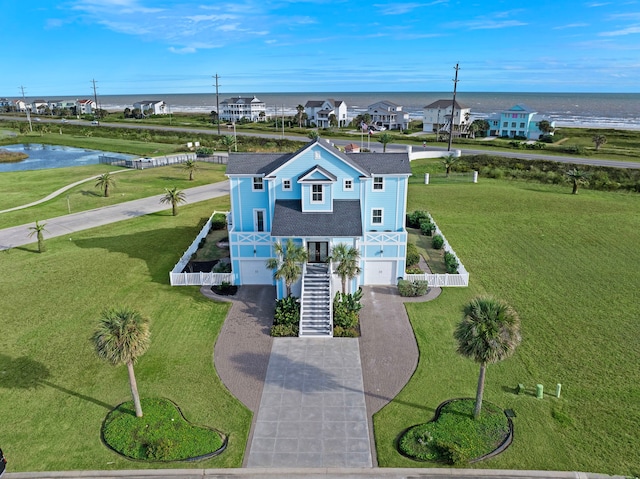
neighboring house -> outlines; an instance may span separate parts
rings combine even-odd
[[[167,107],[165,102],[160,100],[143,100],[145,101],[140,101],[133,104],[133,108],[139,110],[143,116],[156,115],[162,115],[167,113]]]
[[[31,106],[24,101],[20,99],[16,99],[11,102],[11,104],[14,110],[20,112],[26,112],[27,108],[31,109]]]
[[[518,104],[509,109],[493,115],[487,118],[489,125],[489,135],[494,136],[510,138],[524,138],[538,140],[543,133],[538,127],[541,120],[548,120],[553,129],[555,126],[555,122],[544,116],[537,113],[537,112],[523,104]]]
[[[266,120],[266,104],[254,96],[252,97],[234,97],[223,100],[220,104],[221,112],[218,117],[222,121],[227,121],[236,122],[242,119],[246,119],[253,122]]]
[[[90,99],[80,99],[76,101],[76,111],[78,115],[88,114],[92,114],[97,107],[96,102]]]
[[[0,98],[0,107],[2,107],[11,106],[12,102],[6,98]]]
[[[33,100],[31,104],[32,106],[31,110],[39,114],[42,114],[49,106],[48,102],[44,100],[38,99],[37,100]]]
[[[384,100],[371,105],[368,107],[367,111],[371,118],[371,124],[378,127],[384,127],[389,130],[397,129],[398,130],[406,130],[409,126],[409,114],[401,110],[403,107],[392,102]]]
[[[261,284],[276,285],[279,299],[285,295],[284,283],[273,279],[274,271],[266,269],[266,260],[274,256],[274,242],[285,244],[289,238],[306,249],[308,256],[306,268],[325,265],[333,247],[342,242],[354,247],[360,252],[360,275],[350,283],[351,292],[361,285],[396,285],[398,277],[404,277],[407,236],[405,224],[408,178],[411,174],[408,153],[362,153],[349,155],[341,152],[322,139],[308,144],[294,153],[230,153],[226,173],[230,181],[231,212],[228,218],[230,254],[235,285]],[[300,285],[294,285],[294,294],[300,289]]]
[[[49,102],[49,106],[52,112],[54,111],[67,110],[75,110],[76,106],[76,101],[70,100],[54,100]]]
[[[341,100],[328,99],[326,100],[309,100],[305,105],[305,112],[307,115],[307,125],[314,125],[319,128],[327,128],[331,126],[330,124],[331,116],[334,115],[339,127],[346,126],[348,122],[347,117],[347,106],[345,102]]]
[[[423,131],[428,132],[437,132],[450,131],[451,126],[452,100],[444,99],[440,99],[424,107]],[[454,126],[454,131],[464,132],[470,123],[470,108],[456,101],[455,104],[455,109],[453,122]]]

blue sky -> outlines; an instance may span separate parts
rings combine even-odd
[[[247,0],[206,2],[153,0],[0,0],[2,23],[0,30],[0,96],[17,97],[22,84],[28,96],[90,95],[92,78],[98,82],[99,94],[194,93],[215,91],[212,75],[220,74],[221,92],[451,91],[455,63],[460,63],[458,91],[555,92],[640,92],[640,0],[594,1],[571,0],[493,1],[432,0],[399,2],[339,0]]]

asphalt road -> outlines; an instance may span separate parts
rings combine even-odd
[[[461,151],[463,155],[488,154],[497,156],[530,160],[540,159],[568,163],[597,166],[605,166],[621,168],[640,169],[640,162],[625,162],[613,160],[606,160],[568,156],[560,156],[537,153],[528,153],[517,151],[493,150],[480,150],[457,147],[454,142],[452,149]],[[95,126],[84,120],[68,120],[68,124],[78,124],[93,128],[115,127],[120,128],[187,132],[196,134],[217,135],[217,128],[208,129],[202,128],[190,128],[122,123],[107,123],[101,122],[99,126]],[[328,138],[333,143],[342,147],[350,143],[361,144],[375,152],[383,152],[383,146],[377,141],[375,133],[368,140],[366,135],[347,140]],[[308,137],[292,135],[282,135],[282,133],[258,133],[237,131],[237,135],[272,138],[276,139],[283,138],[295,141],[309,141]],[[386,152],[405,152],[408,145],[401,144],[388,144]],[[0,119],[19,121],[26,121],[25,117],[0,116]],[[427,146],[426,151],[447,151],[444,147]],[[60,124],[61,120],[40,119],[40,123],[49,123]],[[225,124],[221,129],[221,134],[233,134],[233,130],[227,129]],[[413,147],[414,151],[422,151],[424,147],[417,145]]]
[[[171,209],[165,204],[160,204],[160,198],[164,195],[158,195],[77,213],[62,216],[41,221],[46,224],[45,238],[49,238],[69,234],[73,232],[91,228],[156,212]],[[29,236],[32,223],[0,230],[0,251],[36,242],[34,237]],[[191,188],[184,190],[187,203],[193,203],[229,194],[229,181],[222,182]]]

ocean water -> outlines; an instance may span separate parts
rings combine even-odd
[[[567,126],[630,129],[640,129],[640,93],[629,94],[571,93],[520,93],[458,92],[456,99],[461,103],[471,108],[472,118],[482,118],[509,108],[517,104],[523,104],[555,121],[557,126]],[[296,114],[296,105],[303,105],[310,100],[323,100],[329,98],[346,101],[350,118],[366,111],[367,106],[382,100],[387,100],[403,106],[412,119],[421,119],[425,106],[439,99],[452,99],[452,92],[330,92],[296,93],[235,92],[219,94],[219,101],[234,96],[255,96],[266,103],[268,115],[281,114],[288,116]],[[100,107],[110,111],[121,111],[128,107],[132,108],[133,103],[142,100],[162,100],[166,102],[170,112],[195,112],[208,113],[215,109],[216,98],[215,93],[183,94],[114,95],[98,96]],[[76,97],[57,97],[52,99],[73,99]]]

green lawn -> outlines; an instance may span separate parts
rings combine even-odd
[[[75,233],[71,236],[47,239],[47,253],[37,255],[34,244],[0,252],[2,350],[0,354],[0,415],[3,425],[0,431],[0,441],[14,471],[153,468],[159,465],[126,461],[100,443],[100,426],[109,409],[130,398],[126,367],[111,367],[96,357],[89,338],[103,308],[115,305],[131,305],[151,319],[152,342],[149,351],[137,362],[136,373],[141,397],[165,397],[175,401],[191,423],[213,427],[229,435],[229,448],[219,457],[197,464],[181,463],[167,467],[241,467],[252,414],[232,397],[219,380],[212,363],[213,346],[228,310],[228,304],[214,302],[203,297],[197,287],[169,287],[168,272],[198,232],[197,225],[215,209],[225,210],[230,207],[226,198],[182,206],[176,218],[164,212]]]
[[[95,188],[95,181],[83,183],[45,203],[25,209],[0,214],[0,228],[4,228],[68,214],[69,205],[72,213],[155,195],[162,194],[165,188],[177,187],[183,189],[226,180],[224,173],[226,165],[198,162],[199,169],[195,172],[193,181],[188,181],[188,173],[179,165],[175,165],[139,170],[129,170],[124,168],[102,165],[98,165],[19,172],[6,172],[0,175],[0,191],[4,192],[0,200],[0,210],[28,203],[44,197],[62,186],[108,171],[128,170],[114,176],[116,183],[108,198],[104,198],[100,189]]]
[[[505,408],[515,409],[515,442],[504,454],[475,468],[573,470],[634,475],[640,475],[640,367],[640,304],[638,300],[640,277],[640,195],[584,191],[572,196],[568,188],[481,179],[478,184],[410,185],[408,210],[420,209],[429,210],[470,273],[470,288],[446,288],[437,300],[427,303],[407,303],[407,308],[420,348],[419,366],[412,379],[395,400],[375,416],[374,424],[379,464],[388,467],[427,467],[399,456],[393,443],[406,427],[429,420],[436,406],[445,399],[456,397],[474,397],[479,366],[456,355],[453,328],[461,316],[461,306],[477,294],[490,293],[508,301],[518,311],[522,319],[523,341],[513,358],[488,367],[485,398]],[[543,401],[533,397],[537,383],[544,384],[547,395]],[[513,390],[519,382],[526,386],[528,394],[517,396]],[[563,384],[561,400],[552,396],[556,383]]]

